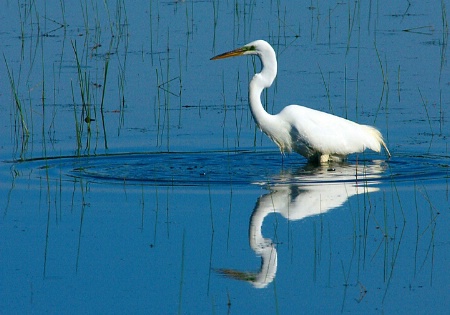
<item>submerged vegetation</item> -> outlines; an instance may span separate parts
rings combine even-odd
[[[149,1],[147,5],[129,8],[125,0],[100,2],[81,0],[76,13],[62,0],[56,8],[30,1],[18,4],[20,51],[19,67],[10,68],[17,63],[7,49],[3,50],[4,61],[13,97],[14,109],[11,113],[21,133],[15,136],[22,157],[40,155],[44,152],[25,152],[34,146],[25,145],[30,134],[33,140],[53,146],[46,154],[96,154],[122,147],[113,143],[129,142],[128,149],[141,151],[156,150],[168,151],[181,149],[189,139],[184,140],[185,134],[200,132],[195,141],[198,147],[230,149],[270,146],[254,126],[247,104],[247,82],[260,65],[249,60],[246,73],[240,73],[237,67],[218,76],[209,72],[208,56],[215,54],[217,48],[230,47],[263,37],[277,49],[281,73],[275,84],[275,88],[265,93],[263,102],[269,112],[277,112],[286,105],[295,102],[370,125],[375,121],[390,140],[391,112],[409,100],[401,96],[403,90],[419,89],[421,101],[414,105],[425,110],[427,121],[433,136],[432,121],[438,119],[440,136],[446,127],[444,83],[448,30],[446,2],[441,1],[440,30],[429,26],[405,27],[395,19],[410,17],[412,8],[408,6],[402,13],[392,13],[390,23],[408,36],[438,37],[436,47],[440,54],[439,89],[435,92],[407,81],[408,65],[389,55],[382,40],[384,31],[379,29],[381,10],[376,4],[364,5],[358,1],[352,4],[338,4],[328,7],[317,4],[297,9],[304,19],[297,19],[289,6],[281,1],[271,1],[267,6],[274,13],[261,19],[263,8],[254,1],[200,3],[193,1]],[[320,47],[330,58],[331,63],[315,57],[313,52],[303,49],[306,43]],[[211,13],[211,27],[197,26],[199,17],[207,12]],[[220,114],[221,126],[208,123],[212,110]],[[368,68],[368,63],[372,69],[378,67],[382,77],[376,78]],[[398,97],[396,102],[388,95],[394,84]],[[204,90],[201,81],[220,81]],[[137,141],[136,132],[146,138],[145,145]],[[232,32],[224,32],[228,20],[232,21]],[[437,111],[427,106],[425,100],[437,105]],[[37,126],[48,130],[38,135]],[[204,42],[204,31],[212,40]],[[178,24],[169,23],[173,18],[181,20]],[[47,78],[51,72],[45,69],[53,69],[53,78]],[[52,106],[51,114],[43,109]],[[69,137],[76,141],[60,141]],[[196,128],[192,121],[202,124]],[[211,143],[211,136],[219,141]],[[130,23],[130,11],[134,19]],[[45,85],[45,80],[54,82]]]

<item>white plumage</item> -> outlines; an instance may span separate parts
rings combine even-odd
[[[277,144],[281,152],[297,152],[310,160],[324,162],[331,160],[343,160],[349,154],[363,152],[366,148],[377,152],[381,151],[382,145],[390,158],[390,153],[386,146],[381,134],[376,128],[366,125],[362,125],[340,117],[298,105],[289,105],[276,115],[272,115],[266,112],[261,102],[261,94],[264,89],[271,86],[277,74],[277,63],[275,51],[268,43],[262,40],[257,40],[235,50],[210,58],[213,60],[236,56],[253,54],[258,55],[262,63],[262,69],[260,73],[255,74],[250,83],[249,92],[250,107],[254,120],[262,131],[273,141]]]

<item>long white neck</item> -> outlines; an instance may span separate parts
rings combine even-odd
[[[253,286],[260,288],[264,288],[274,280],[277,270],[277,251],[271,239],[264,238],[262,234],[262,227],[264,219],[268,214],[276,212],[273,205],[273,201],[269,200],[270,195],[265,195],[259,199],[253,212],[251,217],[249,229],[249,239],[251,247],[257,255],[261,256],[262,261],[260,271],[255,274],[255,278],[253,281]]]
[[[254,119],[260,128],[264,125],[264,121],[270,119],[271,115],[265,111],[261,101],[261,94],[264,89],[270,87],[276,77],[277,73],[277,64],[275,52],[271,49],[259,55],[262,63],[262,72],[255,74],[250,83],[249,90],[249,98],[251,111]]]

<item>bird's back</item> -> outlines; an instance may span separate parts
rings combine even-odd
[[[297,105],[291,105],[286,107],[276,116],[290,125],[290,131],[292,142],[292,150],[297,152],[309,158],[314,155],[333,155],[345,157],[349,154],[361,152],[368,148],[379,153],[381,149],[381,145],[386,146],[379,131],[373,127],[359,124],[343,118],[323,112]]]

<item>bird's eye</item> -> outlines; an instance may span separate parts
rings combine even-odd
[[[251,46],[244,46],[243,49],[245,52],[251,51],[255,51],[256,49],[257,48],[253,45]]]

